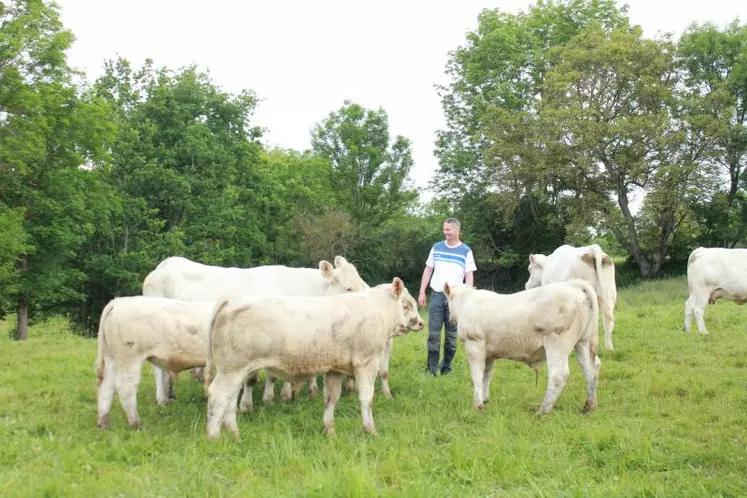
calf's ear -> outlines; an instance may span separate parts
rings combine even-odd
[[[399,298],[402,294],[405,288],[403,281],[399,278],[395,277],[392,282],[392,293],[395,298]]]
[[[345,258],[340,255],[337,255],[334,259],[334,264],[336,268],[340,268],[342,265],[347,264],[347,262]]]
[[[327,279],[331,278],[334,270],[333,265],[328,262],[324,260],[322,260],[319,264],[319,268],[323,277]]]
[[[451,297],[451,293],[452,289],[450,285],[449,285],[448,282],[444,283],[443,291],[447,298]]]

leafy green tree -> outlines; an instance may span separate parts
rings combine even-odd
[[[350,215],[354,223],[377,226],[403,213],[405,208],[418,197],[411,187],[407,177],[413,165],[409,139],[399,135],[391,141],[387,114],[383,109],[369,110],[346,100],[343,107],[329,115],[326,119],[316,125],[312,132],[312,151],[331,161],[332,171],[331,182],[335,187],[337,204]]]
[[[19,289],[20,274],[17,269],[19,255],[23,254],[29,250],[26,244],[27,236],[23,225],[24,218],[22,209],[10,209],[4,203],[0,202],[0,290],[0,318],[4,317],[5,313],[13,306],[12,299]]]
[[[111,148],[111,165],[97,172],[109,187],[98,192],[96,200],[108,209],[99,209],[96,234],[88,240],[84,254],[77,262],[86,277],[81,290],[86,299],[70,315],[89,334],[93,334],[100,311],[108,300],[118,295],[139,294],[143,277],[167,256],[183,255],[208,264],[231,266],[247,266],[269,262],[272,258],[267,236],[266,224],[270,218],[271,195],[259,172],[261,147],[257,141],[262,132],[248,122],[256,104],[255,94],[247,91],[236,95],[228,94],[213,84],[208,75],[191,66],[175,72],[166,68],[155,69],[150,61],[137,70],[122,58],[105,63],[105,73],[95,83],[93,92],[115,109],[118,132]]]
[[[105,155],[104,145],[113,130],[107,106],[98,100],[81,94],[72,82],[73,71],[67,65],[65,52],[73,41],[72,34],[63,28],[56,5],[28,0],[0,3],[0,159],[0,203],[5,206],[2,215],[18,236],[16,265],[9,278],[14,284],[2,290],[6,301],[14,304],[18,317],[15,338],[26,339],[29,319],[80,297],[74,288],[83,276],[69,264],[92,231],[91,214],[85,195],[94,176],[91,171]],[[19,215],[24,218],[19,227]]]
[[[241,262],[247,264],[262,258],[262,248],[265,243],[254,214],[256,193],[252,191],[259,183],[255,172],[261,148],[257,142],[261,130],[250,125],[249,120],[256,104],[256,96],[247,90],[235,96],[224,92],[214,85],[207,74],[199,72],[195,67],[188,67],[176,72],[164,68],[156,69],[149,60],[140,70],[134,71],[125,59],[107,63],[105,73],[96,83],[97,92],[111,102],[120,112],[120,132],[113,151],[112,174],[118,183],[118,188],[133,198],[143,199],[148,209],[155,209],[157,218],[163,222],[163,232],[181,231],[189,255],[208,262],[231,264]]]
[[[340,240],[341,246],[327,247],[323,241],[329,234],[324,233],[324,227],[334,224],[332,212],[344,217],[344,213],[335,210],[336,202],[335,193],[331,184],[331,166],[329,160],[310,152],[301,153],[290,150],[273,150],[263,154],[257,173],[265,189],[263,225],[269,248],[268,263],[296,266],[316,266],[321,258],[329,260],[337,254],[346,254],[348,243]],[[350,223],[347,218],[341,223]]]
[[[442,197],[452,199],[465,217],[469,216],[470,226],[481,227],[474,234],[485,239],[473,247],[480,269],[477,279],[488,278],[487,285],[506,290],[515,290],[519,272],[525,272],[525,258],[528,252],[545,252],[562,243],[565,237],[569,211],[586,212],[579,199],[569,198],[559,168],[569,164],[569,152],[546,139],[545,123],[541,122],[538,108],[545,98],[545,80],[551,64],[548,55],[553,48],[562,46],[591,25],[599,25],[607,32],[628,26],[627,9],[618,7],[615,1],[541,1],[524,12],[513,14],[495,10],[484,10],[478,18],[478,28],[467,35],[465,44],[450,54],[447,71],[452,81],[439,89],[448,128],[438,132],[436,150],[440,168],[433,183]]]
[[[743,240],[747,234],[747,219],[742,217],[743,175],[747,159],[747,27],[735,20],[722,30],[709,23],[691,25],[680,38],[677,51],[679,67],[682,72],[684,87],[682,93],[684,119],[689,123],[693,131],[706,142],[707,148],[704,152],[704,163],[715,170],[712,174],[716,180],[715,185],[705,189],[707,197],[695,207],[701,217],[702,235],[699,243],[730,247]],[[722,189],[724,175],[726,179],[727,189]]]
[[[671,103],[677,78],[673,59],[674,48],[669,42],[644,39],[640,28],[615,30],[608,33],[600,27],[593,26],[553,52],[552,67],[546,78],[546,91],[540,114],[547,143],[552,142],[562,149],[567,168],[556,170],[568,188],[587,200],[586,206],[602,215],[607,226],[637,263],[643,276],[655,275],[661,268],[673,236],[690,211],[686,209],[690,187],[694,184],[698,149],[689,147],[671,117]],[[655,202],[654,218],[648,220],[635,214],[631,206],[631,196],[637,188],[653,195],[646,202]],[[644,241],[639,224],[648,222],[654,233]]]

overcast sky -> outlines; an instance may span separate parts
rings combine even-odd
[[[64,24],[77,38],[69,54],[70,64],[85,71],[90,82],[102,73],[103,61],[120,55],[139,67],[146,58],[153,58],[155,65],[175,69],[194,63],[211,74],[213,83],[232,93],[251,88],[261,99],[253,123],[266,128],[265,144],[300,150],[310,148],[310,127],[348,99],[370,108],[383,107],[389,114],[391,135],[406,135],[413,143],[414,168],[411,177],[423,189],[438,166],[433,154],[435,131],[445,125],[435,84],[446,82],[444,71],[448,53],[463,43],[465,34],[476,27],[478,13],[485,8],[500,8],[507,11],[525,10],[531,2],[515,0],[486,1],[466,0],[439,1],[417,0],[263,0],[226,1],[160,0],[57,0]],[[629,0],[631,22],[641,25],[648,37],[660,32],[680,33],[692,21],[711,21],[721,26],[737,17],[747,22],[747,0]]]

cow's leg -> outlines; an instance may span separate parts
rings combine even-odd
[[[328,436],[335,437],[334,422],[334,413],[336,404],[340,397],[342,385],[342,374],[335,372],[329,372],[325,375],[324,382],[324,392],[325,408],[323,417],[324,425],[324,429]]]
[[[309,381],[309,387],[310,397],[315,398],[318,394],[318,383],[317,378],[317,374],[313,375]]]
[[[244,387],[239,404],[239,410],[241,413],[253,411],[253,388],[258,381],[258,372],[255,371],[246,376],[243,382]]]
[[[201,384],[204,384],[205,380],[205,369],[202,367],[198,367],[197,368],[193,368],[190,372],[193,379]]]
[[[691,329],[691,325],[693,317],[694,310],[693,309],[693,304],[694,294],[691,293],[685,302],[684,311],[684,320],[683,329],[685,333],[689,333]]]
[[[347,376],[346,379],[346,391],[351,393],[355,391],[355,381],[354,377]]]
[[[471,376],[473,384],[473,408],[479,410],[483,409],[483,387],[486,365],[486,355],[485,348],[482,342],[467,340],[464,342],[466,356],[470,366]]]
[[[173,400],[176,399],[176,395],[174,391],[174,386],[178,378],[178,373],[174,373],[169,371],[165,371],[166,378],[167,394],[169,400]]]
[[[270,406],[274,404],[274,398],[275,394],[274,389],[274,385],[276,378],[272,375],[265,369],[265,387],[263,397],[263,402],[266,406]]]
[[[142,363],[144,359],[138,358],[125,365],[118,365],[115,383],[115,388],[127,417],[129,428],[138,428],[140,424],[137,408],[137,392],[141,376]]]
[[[483,405],[489,403],[490,389],[490,383],[492,378],[495,365],[496,361],[495,359],[488,359],[485,363],[485,370],[483,380]]]
[[[225,413],[229,408],[229,403],[233,402],[235,405],[242,382],[246,377],[256,377],[256,372],[253,372],[247,376],[244,371],[224,373],[219,371],[216,374],[208,389],[207,428],[207,435],[208,439],[217,439],[220,435],[221,423],[226,420],[227,415],[230,419],[231,415]],[[238,438],[238,429],[236,428],[234,435]]]
[[[696,291],[691,296],[691,308],[696,320],[699,332],[707,336],[708,332],[704,320],[704,312],[710,296],[710,289],[705,289],[705,291]]]
[[[155,365],[152,365],[154,375],[156,392],[156,400],[157,404],[162,406],[166,405],[171,401],[169,397],[169,390],[172,389],[169,379],[168,373]]]
[[[603,317],[603,325],[605,333],[605,348],[609,351],[614,351],[612,339],[612,334],[615,322],[614,317],[614,303],[605,302],[598,308],[602,311]]]
[[[379,366],[378,361],[374,361],[363,367],[355,370],[355,378],[361,409],[363,425],[364,430],[374,436],[377,436],[372,411],[373,398],[375,385],[375,381]]]
[[[562,391],[569,375],[568,359],[569,351],[556,345],[551,347],[546,346],[546,354],[548,373],[548,384],[544,399],[540,407],[536,414],[546,414],[550,413],[559,395]]]
[[[584,376],[586,384],[586,399],[583,411],[588,413],[597,407],[597,398],[598,378],[601,362],[596,354],[593,359],[588,344],[584,344],[578,343],[575,348],[577,359]]]
[[[237,410],[238,398],[241,388],[241,383],[238,383],[238,385],[235,389],[230,398],[222,419],[223,424],[234,436],[237,441],[239,438],[239,432],[237,420]]]
[[[286,379],[284,382],[281,392],[281,400],[285,402],[291,401],[293,398],[294,386],[291,382]],[[299,387],[299,389],[302,388],[302,383]]]
[[[381,380],[381,392],[386,397],[392,397],[392,395],[388,380],[389,376],[389,363],[391,355],[393,343],[393,339],[391,336],[387,342],[387,343],[383,354],[379,361],[378,368],[378,374]]]
[[[116,369],[111,359],[105,359],[103,377],[97,390],[98,414],[98,419],[97,426],[102,429],[107,429],[109,425],[109,415],[115,392]]]

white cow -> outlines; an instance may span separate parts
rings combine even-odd
[[[684,331],[689,332],[693,316],[695,316],[699,332],[703,334],[708,334],[704,320],[704,312],[707,304],[713,304],[717,299],[721,298],[733,301],[740,305],[747,301],[747,249],[706,248],[700,247],[692,251],[688,260],[687,274],[689,291],[689,296],[685,303]]]
[[[148,361],[164,370],[177,373],[182,370],[204,366],[207,352],[209,326],[215,302],[190,302],[158,297],[134,296],[113,299],[106,306],[101,315],[98,332],[98,352],[95,364],[97,378],[98,416],[98,427],[108,428],[111,405],[116,391],[126,414],[130,428],[139,426],[139,418],[137,410],[137,394],[143,362]]]
[[[327,433],[334,436],[334,409],[340,395],[343,374],[354,376],[361,407],[364,430],[376,434],[371,408],[375,379],[381,358],[391,337],[423,328],[424,323],[418,312],[417,304],[398,277],[390,284],[383,284],[366,291],[321,297],[263,297],[252,295],[225,299],[218,302],[212,321],[206,380],[208,388],[207,434],[209,438],[218,438],[222,423],[238,438],[239,434],[236,417],[236,401],[243,378],[260,369],[265,369],[296,382],[320,372],[325,372],[324,389],[324,426]]]
[[[574,278],[582,279],[593,285],[598,296],[600,308],[602,312],[606,349],[613,351],[612,334],[615,322],[614,313],[617,297],[614,261],[596,244],[583,247],[575,247],[568,245],[559,246],[549,257],[541,254],[530,254],[529,259],[530,263],[528,268],[530,275],[525,285],[526,290],[555,282],[567,281]]]
[[[600,361],[597,355],[598,341],[598,305],[596,293],[591,285],[582,280],[575,279],[568,282],[560,282],[521,292],[505,295],[486,290],[478,290],[465,284],[446,285],[444,289],[452,319],[458,323],[458,336],[462,342],[470,367],[474,389],[473,407],[480,410],[489,399],[489,387],[496,359],[504,358],[522,362],[534,368],[545,360],[548,366],[548,383],[544,399],[537,414],[550,413],[569,376],[568,355],[575,350],[586,381],[587,391],[584,411],[588,412],[596,408],[596,398]]]
[[[192,261],[182,257],[171,257],[164,260],[145,279],[143,285],[143,295],[167,297],[188,301],[210,300],[215,301],[222,296],[255,293],[265,295],[329,295],[368,288],[367,284],[361,279],[354,265],[349,263],[341,256],[336,256],[335,267],[325,261],[320,262],[319,269],[305,268],[292,268],[284,266],[263,266],[251,268],[226,268],[206,265]],[[154,365],[154,371],[156,378],[156,399],[159,404],[169,403],[170,377],[162,370]],[[268,377],[263,400],[270,404],[274,397],[274,380]],[[242,410],[251,409],[252,404],[250,383],[241,403]],[[284,390],[284,397],[291,395],[288,384]],[[315,377],[311,386],[313,395],[316,391]]]

